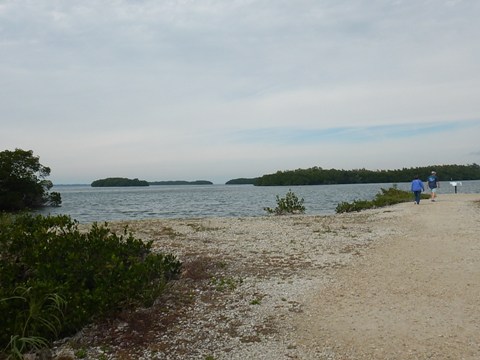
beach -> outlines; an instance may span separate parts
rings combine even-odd
[[[425,199],[417,206],[412,202],[355,213],[320,216],[295,215],[228,218],[165,219],[114,222],[108,225],[119,232],[126,226],[139,238],[152,242],[155,250],[177,255],[184,263],[182,275],[170,283],[168,290],[152,307],[121,314],[116,318],[89,326],[72,338],[57,343],[54,352],[58,358],[72,354],[80,348],[87,352],[87,358],[122,359],[474,359],[480,358],[480,282],[480,207],[478,194],[440,194],[436,203]]]

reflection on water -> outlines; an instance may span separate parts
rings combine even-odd
[[[56,186],[51,190],[60,192],[62,197],[62,206],[58,208],[47,208],[38,212],[44,214],[66,214],[83,223],[95,221],[99,222],[126,219],[216,217],[262,216],[266,214],[263,207],[276,207],[276,195],[283,197],[290,188],[300,198],[304,197],[307,214],[333,214],[338,203],[346,201],[350,202],[356,199],[368,200],[373,198],[382,188],[389,188],[392,184],[387,184],[362,184],[274,187],[256,187],[251,185],[157,186],[126,188],[93,188],[89,186]],[[462,186],[457,188],[459,193],[480,193],[480,181],[463,181]],[[454,188],[444,181],[440,193],[454,193]],[[409,191],[410,183],[398,183],[398,188]]]

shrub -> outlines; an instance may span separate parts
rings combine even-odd
[[[73,221],[67,216],[44,217],[25,214],[17,216],[0,215],[0,350],[7,347],[12,339],[42,339],[50,341],[57,337],[73,333],[95,318],[111,315],[123,307],[140,304],[145,305],[151,304],[163,290],[167,281],[179,274],[181,265],[177,258],[170,254],[155,253],[151,251],[152,242],[145,243],[135,238],[125,227],[123,234],[118,235],[110,231],[107,224],[103,225],[93,224],[89,232],[79,232],[77,221]],[[26,350],[36,347],[26,342],[21,349]],[[32,313],[32,304],[36,304],[34,309]],[[60,307],[53,304],[65,304]]]
[[[361,211],[366,209],[383,207],[403,202],[413,201],[412,193],[407,191],[399,190],[395,184],[391,188],[387,189],[382,188],[380,192],[376,195],[374,199],[370,201],[364,200],[355,200],[351,203],[345,202],[339,203],[336,208],[336,213],[341,213],[357,211]],[[424,194],[421,198],[428,198],[428,196]]]
[[[280,198],[278,194],[276,197],[277,207],[274,209],[267,207],[263,209],[269,213],[279,215],[301,213],[305,213],[305,208],[303,205],[305,199],[299,199],[290,189],[284,198]]]
[[[349,212],[360,211],[374,207],[374,203],[372,201],[360,200],[354,200],[352,203],[344,202],[339,203],[335,209],[336,213],[342,213]]]

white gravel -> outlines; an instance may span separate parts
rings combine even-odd
[[[139,309],[134,313],[88,327],[74,337],[58,343],[54,351],[57,360],[75,359],[81,349],[87,359],[321,359],[328,360],[351,359],[374,359],[472,358],[464,354],[480,354],[480,348],[468,330],[477,328],[479,283],[473,280],[478,274],[478,256],[479,206],[472,206],[475,195],[444,196],[436,203],[424,202],[417,206],[409,203],[357,213],[327,216],[273,216],[241,218],[166,219],[112,223],[111,228],[121,230],[126,223],[138,238],[154,241],[155,250],[174,253],[185,263],[181,279],[174,281],[168,293],[150,309]],[[435,334],[445,328],[435,329],[429,322],[401,344],[395,318],[408,313],[411,328],[418,326],[423,311],[429,310],[432,319],[442,312],[444,324],[456,322],[455,314],[448,314],[448,292],[441,290],[453,284],[468,295],[470,313],[461,315],[469,322],[462,340],[454,333],[448,335],[463,345],[449,348],[444,339],[434,335],[428,338],[430,349],[419,342],[415,350],[415,337],[421,339],[427,329]],[[442,298],[442,307],[428,309],[428,304],[419,303],[427,290]],[[357,327],[369,325],[375,318],[374,328],[363,333],[351,328],[350,321],[356,321]],[[427,281],[440,272],[445,273],[446,284]],[[456,251],[458,275],[448,268]],[[432,270],[427,257],[436,252],[436,267]],[[390,339],[384,337],[382,326],[390,331]],[[471,275],[465,279],[464,265]],[[456,223],[448,224],[453,213]]]

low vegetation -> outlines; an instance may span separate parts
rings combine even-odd
[[[399,203],[413,201],[413,196],[411,192],[399,190],[396,185],[388,189],[383,189],[376,195],[374,199],[370,201],[366,200],[354,200],[352,203],[344,202],[339,203],[335,209],[336,213],[356,212],[368,209],[375,208],[383,207]],[[422,193],[422,198],[428,198],[428,195]]]
[[[152,242],[146,243],[136,238],[125,229],[121,235],[111,232],[107,225],[93,224],[88,232],[80,232],[75,221],[66,216],[49,217],[26,215],[0,215],[0,359],[7,358],[21,359],[23,353],[44,347],[55,339],[74,333],[93,320],[114,314],[122,309],[139,305],[149,306],[163,291],[168,281],[179,274],[182,264],[171,254],[152,253]]]
[[[303,198],[299,199],[296,194],[289,190],[285,197],[281,198],[277,194],[276,199],[277,207],[273,209],[269,207],[265,207],[264,210],[269,213],[279,215],[305,213],[305,208],[303,204],[304,200]]]

